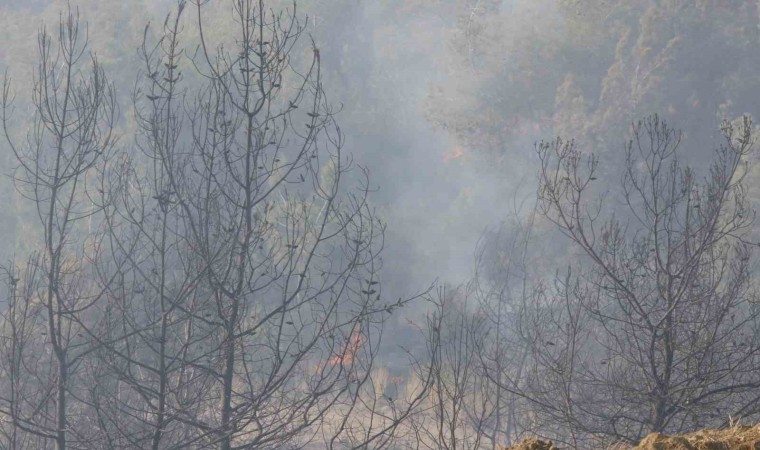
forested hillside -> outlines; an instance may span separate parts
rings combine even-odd
[[[0,125],[0,233],[0,449],[446,449],[569,448],[699,448],[751,444],[760,414],[759,168],[757,142],[760,89],[760,3],[743,0],[329,0],[7,1],[0,5]]]

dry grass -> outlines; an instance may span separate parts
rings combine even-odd
[[[634,449],[645,450],[667,450],[671,449],[680,450],[760,450],[760,424],[753,427],[745,426],[736,426],[725,429],[715,430],[701,430],[690,434],[675,436],[668,436],[653,432],[640,442]]]
[[[755,426],[734,426],[729,428],[716,430],[701,430],[690,434],[671,436],[655,433],[648,435],[636,446],[627,450],[760,450],[760,424]],[[545,442],[534,438],[530,438],[506,450],[560,450],[550,442]],[[624,448],[617,446],[616,450],[624,450]]]
[[[514,446],[505,448],[504,450],[559,450],[559,448],[554,446],[551,441],[542,441],[536,438],[528,438]]]

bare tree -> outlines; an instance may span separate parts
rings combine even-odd
[[[88,274],[89,261],[97,257],[100,243],[96,233],[88,234],[89,219],[98,210],[88,198],[87,184],[114,145],[113,131],[116,111],[112,88],[95,57],[87,52],[86,32],[80,28],[78,12],[70,10],[61,17],[55,43],[44,27],[38,34],[39,61],[35,72],[33,93],[34,115],[25,143],[12,141],[9,123],[13,99],[8,78],[4,84],[2,103],[4,135],[19,164],[16,176],[18,190],[35,204],[41,228],[42,240],[38,256],[31,259],[35,270],[27,270],[23,277],[29,289],[11,291],[13,307],[6,314],[13,315],[21,310],[33,314],[24,320],[38,319],[37,326],[44,322],[44,330],[36,327],[35,332],[43,334],[38,346],[25,345],[18,348],[23,354],[13,353],[16,367],[29,359],[50,358],[52,365],[36,364],[29,376],[34,377],[36,385],[24,384],[29,388],[15,394],[14,404],[2,406],[19,429],[55,443],[56,448],[63,450],[71,439],[81,445],[88,441],[86,427],[79,427],[78,401],[72,393],[77,382],[76,371],[90,347],[82,335],[83,322],[88,320],[88,310],[101,297]]]
[[[621,201],[615,204],[607,197],[594,197],[599,161],[595,156],[584,156],[573,143],[559,140],[538,145],[542,166],[540,177],[540,211],[560,229],[583,255],[580,262],[557,279],[554,289],[537,290],[535,303],[523,312],[521,334],[530,350],[528,384],[518,392],[531,400],[538,420],[557,424],[554,435],[573,445],[589,445],[589,439],[634,442],[651,431],[675,432],[696,427],[721,425],[728,418],[757,413],[757,391],[760,381],[757,369],[760,340],[756,294],[749,279],[753,265],[747,236],[754,217],[742,186],[753,141],[751,123],[747,117],[738,125],[723,121],[721,128],[724,139],[703,182],[693,170],[680,164],[678,154],[681,135],[655,115],[634,124],[632,138],[626,146],[626,162],[622,176]]]
[[[516,220],[511,223],[505,223],[483,235],[476,251],[476,270],[468,289],[468,294],[477,305],[476,314],[482,317],[481,323],[475,323],[482,335],[475,353],[478,357],[476,362],[477,372],[487,392],[491,413],[481,428],[481,432],[494,450],[509,446],[528,432],[534,431],[525,419],[531,407],[516,393],[524,382],[525,367],[529,351],[519,337],[518,328],[520,312],[526,303],[532,300],[533,282],[537,275],[531,266],[529,245],[534,235],[534,223],[537,210],[534,206],[525,218],[519,209],[515,210],[513,216]]]
[[[4,134],[18,161],[17,188],[37,207],[43,241],[24,268],[7,267],[0,342],[2,385],[0,433],[11,448],[221,448],[387,448],[397,441],[397,429],[426,397],[430,377],[392,398],[377,359],[386,318],[416,298],[385,300],[379,275],[385,226],[371,207],[368,170],[355,165],[344,151],[344,137],[322,87],[319,50],[302,39],[305,28],[294,6],[276,12],[257,0],[232,1],[234,48],[209,44],[205,28],[207,2],[178,2],[176,12],[168,16],[154,44],[147,26],[140,52],[144,66],[133,91],[136,139],[114,154],[115,95],[94,55],[90,71],[82,70],[87,43],[76,12],[71,11],[61,19],[57,52],[44,28],[39,35],[40,59],[34,86],[35,116],[26,143],[16,144],[10,131],[13,96],[6,78],[2,103]],[[188,57],[180,43],[184,17],[191,17],[201,37],[195,54]]]
[[[0,430],[4,439],[3,445],[9,448],[29,448],[34,446],[41,447],[45,442],[43,437],[25,432],[25,424],[13,419],[22,416],[28,409],[24,395],[38,387],[29,385],[34,384],[33,374],[37,372],[37,366],[26,360],[25,356],[34,349],[42,347],[42,336],[39,331],[41,326],[39,310],[40,305],[24,300],[33,297],[34,287],[27,282],[38,278],[33,273],[38,266],[33,259],[25,272],[33,274],[22,280],[19,275],[20,271],[12,265],[4,269],[3,279],[6,289],[6,300],[3,304],[2,329],[2,340],[0,340],[0,350],[3,363],[1,367],[3,383],[0,387],[2,394],[4,420]]]
[[[392,443],[395,429],[421,400],[427,387],[396,400],[378,394],[374,366],[385,317],[413,299],[384,301],[379,276],[384,228],[368,201],[370,190],[366,169],[359,168],[359,185],[353,190],[345,186],[354,165],[343,152],[344,139],[322,87],[319,52],[312,44],[307,61],[295,57],[304,29],[295,8],[273,11],[262,1],[232,1],[235,49],[212,52],[204,31],[205,1],[189,6],[180,0],[176,14],[168,16],[156,45],[149,44],[148,27],[141,52],[145,67],[133,95],[140,134],[138,144],[145,158],[126,155],[109,173],[105,214],[111,234],[111,267],[101,264],[102,279],[108,283],[110,335],[100,341],[103,362],[127,394],[114,385],[100,398],[109,407],[98,410],[103,422],[112,423],[122,446],[162,448],[278,448],[326,444],[331,448],[382,448]],[[200,34],[199,53],[185,59],[180,45],[181,17],[191,8]],[[181,71],[195,72],[201,83],[187,82]]]
[[[520,312],[533,294],[530,278],[534,276],[529,265],[528,245],[531,239],[535,209],[525,219],[491,230],[483,235],[476,252],[476,269],[472,280],[463,288],[440,292],[427,324],[428,361],[433,382],[426,409],[411,420],[418,436],[417,446],[431,448],[480,448],[503,449],[532,429],[526,417],[531,411],[531,404],[518,394],[524,383],[524,375],[529,350],[518,334]],[[515,217],[522,216],[516,210]]]
[[[430,392],[418,413],[411,417],[409,427],[413,430],[415,437],[410,447],[432,449],[476,449],[483,448],[488,423],[494,416],[493,400],[489,389],[491,384],[480,369],[478,352],[483,346],[485,318],[470,304],[465,290],[439,288],[437,297],[428,299],[435,309],[427,315],[425,331],[427,356],[419,374],[420,380],[430,379]]]
[[[181,56],[178,40],[180,20],[186,3],[181,2],[176,13],[167,17],[156,45],[149,48],[147,40],[149,27],[145,27],[145,40],[139,52],[146,66],[139,76],[148,80],[148,93],[143,92],[143,82],[139,81],[133,95],[138,133],[135,140],[136,152],[124,152],[111,166],[100,190],[104,193],[104,221],[107,226],[110,252],[109,260],[101,260],[97,270],[106,289],[108,301],[100,314],[107,327],[95,338],[102,348],[97,362],[109,376],[109,384],[100,386],[92,395],[102,407],[96,409],[109,448],[163,448],[185,445],[197,438],[191,427],[176,418],[177,411],[187,412],[197,407],[210,381],[197,375],[194,366],[207,348],[212,331],[197,324],[203,313],[200,307],[208,290],[201,286],[204,268],[194,255],[182,211],[172,191],[171,178],[182,143],[182,99],[177,64]]]

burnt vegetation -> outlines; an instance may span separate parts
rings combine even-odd
[[[666,65],[681,40],[672,38],[650,59],[651,47],[622,38],[596,104],[587,106],[573,75],[557,81],[555,113],[546,114],[543,96],[513,110],[550,118],[555,130],[569,135],[535,144],[536,176],[534,193],[498,227],[486,230],[475,250],[474,271],[460,284],[420,282],[401,297],[384,274],[405,262],[386,251],[386,224],[374,199],[377,185],[347,149],[338,92],[328,97],[324,63],[307,18],[295,3],[242,0],[227,1],[224,30],[220,29],[216,2],[180,0],[162,23],[144,26],[130,85],[115,82],[92,48],[87,25],[75,5],[62,12],[58,24],[40,27],[28,105],[19,103],[11,76],[2,79],[0,117],[15,195],[31,214],[23,219],[25,252],[0,268],[0,448],[17,449],[504,449],[531,434],[574,449],[634,445],[653,432],[672,434],[757,420],[760,415],[760,307],[753,166],[756,129],[749,114],[716,122],[710,158],[662,115],[639,112],[647,77]],[[523,121],[495,108],[480,115],[459,110],[450,118],[441,107],[429,113],[469,148],[482,145],[489,155],[508,138],[492,121],[541,130],[539,117]],[[458,37],[466,36],[467,73],[491,89],[495,74],[481,75],[491,57],[480,33],[500,11],[497,1],[469,8]],[[613,11],[576,20],[579,42],[596,36],[587,24],[607,23]],[[443,164],[463,164],[471,155],[460,146],[443,153]],[[612,89],[630,85],[637,87],[613,109]],[[520,86],[510,69],[501,67],[514,91]],[[620,18],[639,10],[617,5]],[[557,10],[566,14],[575,3],[564,1]],[[643,31],[656,19],[642,13]],[[635,61],[635,84],[626,79]]]

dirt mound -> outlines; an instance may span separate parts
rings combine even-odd
[[[559,450],[559,448],[554,446],[551,441],[542,441],[536,438],[528,438],[519,443],[514,446],[506,448],[505,450]]]
[[[740,426],[718,430],[702,430],[689,434],[677,436],[668,436],[653,432],[640,442],[633,450],[751,450],[760,450],[760,424],[754,427]]]
[[[636,446],[628,449],[633,450],[760,450],[760,424],[753,427],[745,426],[735,426],[727,429],[711,430],[701,430],[690,434],[671,436],[655,433],[648,435]],[[535,438],[529,438],[504,450],[560,450],[560,448],[553,445],[551,441],[546,442]],[[616,450],[623,450],[627,447],[615,446]]]

